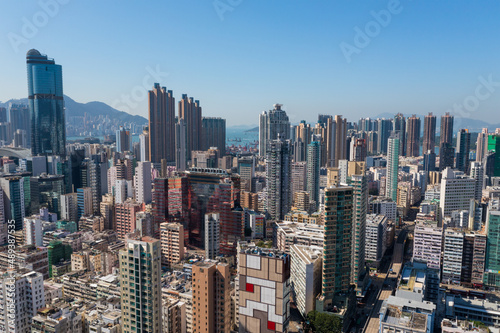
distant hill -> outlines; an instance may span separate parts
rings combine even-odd
[[[252,128],[245,131],[245,133],[255,132],[259,132],[259,128],[258,126],[253,128]]]
[[[104,103],[95,101],[87,103],[81,103],[77,102],[65,95],[64,97],[66,112],[66,118],[78,116],[82,116],[86,113],[92,116],[107,115],[113,119],[117,119],[124,123],[129,123],[144,124],[148,122],[146,118],[136,115],[132,115],[125,112],[117,110],[110,106]],[[28,104],[28,98],[22,99],[12,99],[4,103],[0,103],[0,107],[7,107],[9,103],[20,104]]]

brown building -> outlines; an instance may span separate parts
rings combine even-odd
[[[179,119],[184,119],[186,126],[186,148],[188,160],[191,160],[191,152],[194,150],[201,150],[203,145],[201,141],[202,141],[202,109],[197,99],[196,101],[191,97],[188,98],[186,94],[183,94],[181,99],[178,104],[179,106],[178,110],[179,112]]]
[[[421,123],[420,118],[413,115],[407,119],[407,124],[406,128],[407,132],[406,137],[407,148],[406,152],[406,156],[413,157],[418,157],[420,154],[419,148],[420,140],[420,127]]]
[[[287,332],[290,314],[290,256],[280,251],[273,249],[265,249],[257,247],[253,244],[243,242],[239,244],[237,285],[239,317],[239,332],[265,333],[270,332]]]
[[[454,117],[449,114],[451,113],[447,112],[446,113],[446,114],[441,117],[440,132],[440,148],[443,143],[445,143],[452,144],[453,132],[453,125]]]
[[[229,265],[224,263],[217,263],[212,261],[196,262],[192,267],[193,322],[193,333],[199,333],[203,332],[212,333],[229,333],[231,330],[231,299],[230,274]]]
[[[241,191],[241,207],[243,208],[247,208],[251,210],[258,211],[258,194],[245,191]]]
[[[153,163],[160,163],[163,158],[168,162],[175,162],[175,101],[172,91],[160,86],[157,82],[149,93],[149,160]]]
[[[173,264],[180,262],[184,257],[184,229],[181,223],[161,223],[160,226],[160,235],[161,246],[162,260],[162,264],[169,267]]]
[[[129,199],[123,203],[115,205],[116,227],[116,232],[120,238],[124,239],[127,234],[133,232],[136,228],[136,213],[142,210],[143,205],[136,202],[130,199]]]
[[[436,116],[435,116],[431,113],[429,113],[424,119],[424,128],[423,147],[422,151],[426,153],[429,149],[433,152],[435,151],[435,147],[436,125]]]

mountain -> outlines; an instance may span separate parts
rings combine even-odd
[[[64,97],[66,112],[66,118],[78,116],[84,116],[85,113],[92,116],[104,116],[108,115],[110,119],[116,119],[123,123],[135,123],[140,125],[145,124],[149,121],[141,116],[129,114],[123,111],[119,111],[104,103],[95,101],[87,103],[79,103],[65,95]],[[28,104],[28,98],[22,99],[12,99],[4,103],[0,103],[0,107],[7,107],[9,103],[20,104]]]
[[[488,123],[484,121],[476,119],[461,117],[457,117],[455,114],[454,119],[454,124],[453,129],[455,133],[460,129],[464,128],[469,129],[470,132],[481,132],[482,128],[488,128],[489,132],[494,132],[496,128],[500,128],[500,123],[494,124]],[[371,119],[382,118],[393,119],[396,114],[387,113],[383,113]],[[441,115],[436,115],[436,132],[439,133],[440,129],[440,125]],[[421,119],[421,130],[423,133],[424,119],[425,115],[415,115]],[[403,114],[407,118],[413,115],[411,114]]]

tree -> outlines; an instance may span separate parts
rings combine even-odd
[[[310,328],[317,333],[342,333],[342,323],[339,317],[331,314],[323,313],[316,311],[312,311],[307,314],[306,319],[309,323]]]

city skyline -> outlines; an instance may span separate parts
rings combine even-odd
[[[431,111],[438,117],[450,110],[455,117],[491,120],[500,99],[497,66],[493,55],[498,53],[498,37],[492,33],[498,23],[494,19],[500,8],[496,2],[486,2],[480,7],[463,3],[455,7],[451,15],[440,15],[449,8],[449,4],[398,2],[387,24],[378,24],[363,47],[357,32],[376,25],[378,14],[388,12],[391,3],[364,4],[330,3],[299,3],[296,8],[289,8],[278,2],[272,4],[261,2],[233,2],[234,6],[224,10],[218,9],[211,2],[197,6],[175,3],[160,4],[158,10],[166,13],[164,19],[155,18],[147,22],[134,16],[147,8],[131,4],[116,8],[109,4],[95,4],[100,11],[93,11],[75,2],[58,1],[58,7],[50,11],[38,3],[22,6],[6,4],[0,27],[5,33],[0,54],[11,66],[2,68],[2,76],[9,78],[9,84],[1,83],[0,101],[25,97],[22,55],[32,48],[57,59],[65,68],[65,93],[81,102],[101,101],[120,110],[147,117],[147,91],[157,82],[174,90],[178,101],[184,92],[199,99],[206,115],[226,118],[229,126],[256,123],[253,117],[275,103],[283,103],[292,124],[304,119],[311,122],[310,108],[324,114],[348,114],[354,118],[385,113],[426,114]],[[151,27],[168,31],[173,49],[193,48],[199,52],[170,52],[167,46],[147,45],[154,35],[148,33]],[[109,14],[121,15],[123,23],[133,18],[139,20],[136,26],[107,26]],[[198,20],[200,27],[191,27],[171,13],[183,10],[189,12],[193,20]],[[95,14],[95,22],[107,28],[101,29],[85,26],[91,14]],[[113,37],[119,39],[125,49],[115,49],[108,46]],[[326,96],[330,103],[309,102],[314,95]],[[282,28],[271,24],[278,15],[285,23]],[[82,46],[74,47],[68,34],[73,34]],[[483,18],[462,24],[471,15]],[[422,27],[409,37],[408,32],[416,26]],[[350,56],[346,44],[356,48]],[[47,17],[47,21],[35,21],[37,17]],[[113,31],[124,29],[118,38]],[[454,104],[461,106],[462,111],[454,110]],[[61,45],[55,40],[70,40]],[[298,27],[288,29],[293,21]],[[240,112],[233,112],[236,102]],[[82,16],[75,20],[74,11]],[[96,33],[103,37],[97,43]],[[426,26],[420,21],[426,16]],[[277,47],[279,52],[267,52]],[[30,24],[35,28],[28,34]],[[90,40],[96,45],[87,47]]]

